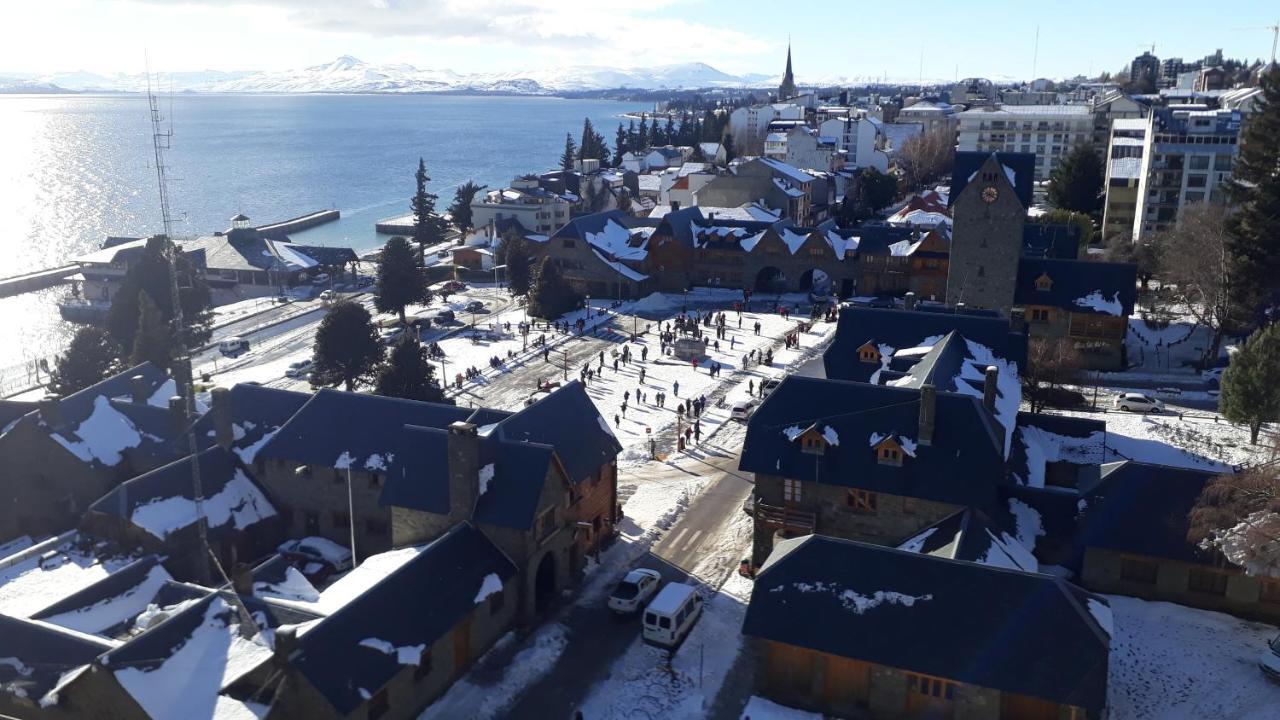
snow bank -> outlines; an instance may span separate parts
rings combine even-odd
[[[486,600],[490,596],[503,591],[503,584],[499,576],[493,572],[485,576],[479,589],[474,599],[474,603],[478,604]]]
[[[201,505],[209,527],[218,527],[231,523],[235,529],[242,530],[262,520],[276,515],[275,509],[261,492],[240,469],[236,469],[234,475],[219,492],[205,499]],[[160,499],[134,509],[130,519],[133,524],[162,540],[175,531],[193,525],[197,522],[197,508],[194,500],[183,496]]]

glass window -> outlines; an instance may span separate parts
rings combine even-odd
[[[1207,186],[1207,175],[1188,175],[1187,180],[1187,186],[1194,188],[1203,188]]]
[[[791,479],[784,479],[783,483],[784,497],[784,501],[789,502],[799,502],[801,499],[801,484],[799,480]]]
[[[1212,569],[1194,568],[1188,572],[1188,590],[1195,593],[1220,596],[1225,595],[1228,578],[1226,574]]]

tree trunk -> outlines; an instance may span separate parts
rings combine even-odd
[[[346,378],[344,381],[345,387],[346,392],[354,392],[354,379],[350,378]]]
[[[1256,446],[1258,443],[1258,438],[1262,421],[1255,421],[1250,421],[1251,444]]]
[[[1219,353],[1224,333],[1220,325],[1214,328],[1211,337],[1211,342],[1201,359],[1201,369],[1208,369],[1216,359]]]

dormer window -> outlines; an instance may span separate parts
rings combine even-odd
[[[810,454],[824,454],[828,444],[826,438],[821,434],[815,430],[810,430],[801,436],[801,446],[802,452]]]
[[[875,451],[878,464],[898,467],[902,466],[905,453],[901,445],[891,437],[883,440],[874,446]]]
[[[881,361],[881,355],[877,347],[869,342],[859,348],[858,352],[860,361],[868,363],[874,363],[879,364]]]
[[[1046,272],[1035,280],[1035,286],[1037,291],[1046,292],[1052,289],[1053,282]]]

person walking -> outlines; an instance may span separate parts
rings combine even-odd
[[[679,384],[678,380],[673,382],[673,395],[679,398]]]

